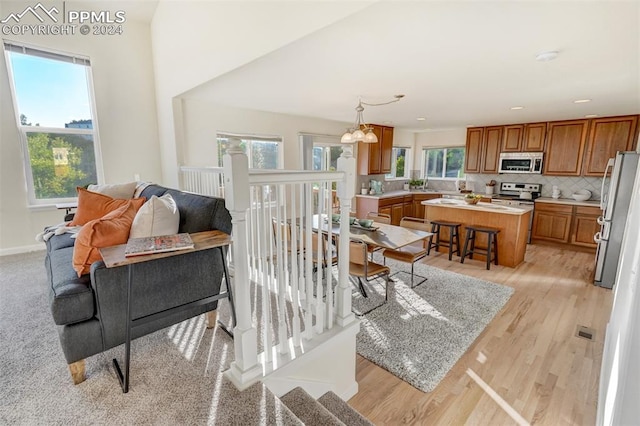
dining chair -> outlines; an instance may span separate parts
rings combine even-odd
[[[414,286],[414,266],[416,262],[427,256],[428,240],[429,236],[422,240],[422,246],[410,245],[395,249],[385,249],[382,253],[385,265],[387,257],[388,258],[411,264],[411,289],[427,281],[427,277],[419,277],[424,279]],[[401,219],[400,226],[403,227],[428,232],[430,232],[427,224],[424,219],[409,217],[405,217]]]
[[[314,271],[316,270],[319,257],[322,259],[321,262],[323,269],[329,264],[326,253],[327,253],[326,238],[322,238],[321,248],[322,252],[320,257],[318,254],[317,250],[318,244],[318,232],[311,232],[311,249],[308,250],[304,247],[306,240],[303,230],[299,229],[303,234],[297,236],[301,239],[298,242],[297,249],[295,254],[297,260],[297,256],[302,250],[303,256],[310,255],[314,266]],[[280,222],[280,224],[276,218],[272,218],[272,227],[273,229],[274,241],[277,241],[278,235],[278,227],[280,227],[281,238],[285,241],[286,239],[288,257],[292,255],[292,248],[291,227],[290,223]],[[335,246],[332,245],[330,264],[332,265],[337,263],[337,251],[335,250]]]
[[[383,213],[373,212],[368,212],[366,216],[367,219],[371,219],[378,223],[391,224],[391,216],[387,214]]]
[[[381,277],[385,277],[385,303],[388,298],[389,277],[390,271],[389,267],[370,261],[367,255],[367,246],[364,242],[356,240],[350,240],[349,247],[349,274],[357,279],[360,292],[365,298],[368,297],[366,290],[364,286],[363,279],[367,281],[374,278]],[[362,315],[371,312],[374,308],[362,313]]]
[[[367,219],[371,219],[378,223],[391,224],[391,216],[387,214],[383,213],[373,212],[369,212],[366,216]],[[367,251],[370,255],[370,259],[373,260],[373,253],[382,249],[383,248],[373,245],[367,245]]]

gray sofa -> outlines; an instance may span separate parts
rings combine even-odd
[[[78,277],[72,266],[74,240],[69,233],[51,237],[46,243],[45,265],[50,285],[50,300],[52,316],[58,328],[60,342],[73,379],[76,384],[84,380],[84,359],[124,343],[125,339],[127,295],[127,267],[106,268],[103,261],[92,263],[90,274]],[[223,276],[222,260],[218,249],[209,249],[136,264],[132,293],[133,298],[132,313],[134,318],[210,296],[219,294]],[[148,199],[153,195],[160,196],[169,192],[176,202],[180,213],[180,223],[179,232],[191,233],[218,229],[230,235],[232,229],[231,218],[223,199],[192,194],[151,184],[140,195]],[[217,307],[216,301],[162,319],[135,329],[132,335],[134,339],[206,312],[216,311]]]

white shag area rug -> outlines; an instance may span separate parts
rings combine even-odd
[[[357,340],[357,350],[359,354],[424,392],[432,391],[510,298],[513,292],[512,288],[422,264],[415,264],[415,274],[429,279],[411,290],[410,264],[387,260],[395,280],[389,287],[389,300],[384,304],[384,279],[378,279],[364,284],[369,297],[363,298],[355,285],[353,289],[353,311],[358,314],[377,306],[372,312],[360,316],[362,324]],[[422,279],[416,276],[415,283]]]

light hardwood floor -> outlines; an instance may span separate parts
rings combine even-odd
[[[499,425],[506,424],[589,425],[595,424],[598,383],[605,331],[613,299],[612,291],[592,285],[594,254],[563,249],[552,246],[533,244],[528,246],[524,263],[515,268],[492,265],[488,272],[481,261],[449,262],[445,253],[429,256],[423,263],[513,287],[516,291],[505,306],[441,382],[433,392],[425,393],[416,389],[358,355],[357,368],[358,393],[348,403],[377,425],[413,424],[418,425]],[[578,325],[596,330],[593,341],[575,336]]]

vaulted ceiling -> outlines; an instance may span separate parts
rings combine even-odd
[[[640,3],[635,1],[557,2],[380,1],[354,14],[190,91],[187,95],[220,104],[259,110],[353,122],[358,98],[370,103],[386,102],[398,93],[406,97],[390,106],[365,107],[364,120],[415,131],[456,128],[477,125],[503,124],[577,118],[592,114],[603,116],[640,113]],[[545,51],[558,51],[557,59],[545,62],[536,60],[536,55]],[[582,99],[591,99],[585,103],[573,103]]]

